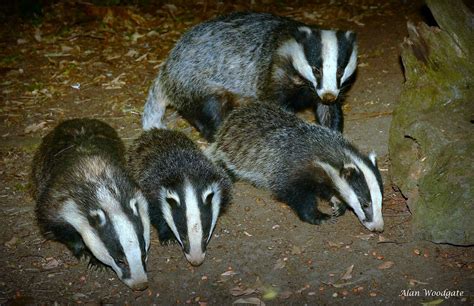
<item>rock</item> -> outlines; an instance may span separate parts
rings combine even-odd
[[[406,82],[403,88],[399,104],[395,110],[390,131],[389,148],[391,163],[391,179],[408,199],[408,204],[413,216],[413,231],[418,238],[430,240],[437,243],[446,243],[458,245],[474,245],[474,239],[474,99],[474,52],[472,41],[462,41],[467,37],[474,37],[473,16],[461,1],[447,2],[440,0],[429,0],[428,5],[441,28],[429,27],[423,23],[416,26],[408,24],[409,36],[402,45],[402,60],[405,71]]]

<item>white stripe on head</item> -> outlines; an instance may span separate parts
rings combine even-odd
[[[205,200],[209,194],[213,193],[212,200],[211,199],[212,211],[212,221],[209,234],[207,241],[208,244],[210,240],[217,221],[220,212],[221,200],[221,191],[217,183],[215,183],[211,185],[203,192],[203,203],[207,204]]]
[[[324,94],[328,93],[333,94],[336,98],[339,93],[337,82],[338,54],[338,42],[337,37],[335,31],[326,30],[322,30],[321,33],[322,55],[321,53],[322,61],[322,84],[321,88],[317,90],[318,95],[322,100]]]
[[[375,175],[371,169],[360,159],[354,155],[349,152],[348,154],[356,165],[360,168],[363,174],[370,192],[371,199],[372,203],[373,215],[373,221],[365,223],[364,224],[369,230],[374,231],[383,231],[384,223],[382,215],[382,191],[377,179]]]
[[[101,185],[97,190],[97,196],[99,204],[109,217],[117,235],[121,246],[124,252],[130,271],[130,278],[126,279],[122,279],[128,286],[132,287],[136,284],[147,283],[147,276],[142,263],[142,250],[141,250],[137,233],[133,224],[117,200],[108,189]]]
[[[95,229],[91,227],[87,219],[80,210],[77,205],[73,200],[69,200],[64,203],[59,215],[69,224],[81,235],[82,239],[87,247],[98,260],[104,264],[110,266],[117,274],[119,278],[122,278],[122,271],[117,265],[104,244],[98,235]]]
[[[189,253],[185,254],[187,259],[190,263],[194,265],[198,265],[202,263],[206,254],[202,250],[202,244],[203,234],[200,210],[199,205],[198,199],[195,191],[191,183],[186,179],[184,191],[185,193],[186,211],[186,215],[188,236],[189,248]]]
[[[138,204],[138,209],[140,217],[142,222],[143,228],[143,232],[145,243],[145,248],[147,252],[150,246],[150,222],[148,208],[148,203],[146,199],[143,195],[141,191],[139,191],[135,194],[135,198]]]
[[[166,198],[171,198],[175,200],[178,204],[180,203],[179,196],[174,192],[163,188],[161,192],[161,207],[163,216],[167,224],[170,228],[173,233],[180,244],[183,248],[184,245],[182,241],[173,218],[172,211],[170,204],[167,202]]]
[[[277,53],[282,56],[291,59],[293,67],[306,79],[312,83],[315,89],[317,86],[317,82],[311,67],[308,62],[304,53],[303,46],[295,41],[297,40],[291,39],[286,42],[278,49]]]
[[[322,167],[325,172],[329,175],[338,191],[345,203],[349,205],[352,208],[359,219],[361,221],[365,219],[365,215],[362,208],[357,196],[354,191],[351,187],[345,180],[340,177],[338,170],[333,167],[329,164],[319,161],[315,161],[316,166]]]
[[[354,42],[354,45],[349,61],[344,70],[343,76],[341,77],[340,82],[341,84],[349,78],[354,72],[357,66],[357,46]]]

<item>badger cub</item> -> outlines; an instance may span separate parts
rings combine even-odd
[[[353,81],[357,64],[357,54],[356,35],[350,31],[322,30],[288,18],[281,17],[266,13],[246,12],[238,12],[207,21],[192,28],[184,34],[170,53],[149,91],[142,122],[144,129],[155,127],[163,127],[162,118],[168,103],[172,106],[198,129],[206,139],[212,140],[215,132],[229,111],[249,98],[272,102],[293,111],[312,106],[317,119],[320,124],[339,131],[343,129],[342,95]]]
[[[150,225],[147,202],[138,187],[127,174],[125,168],[124,145],[113,128],[103,122],[92,119],[72,119],[60,124],[44,138],[34,157],[32,169],[32,177],[33,195],[37,203],[36,210],[38,223],[43,234],[47,237],[64,243],[78,259],[85,256],[90,258],[90,266],[103,264],[112,268],[123,282],[134,290],[143,290],[148,287],[146,269],[147,252],[150,245]]]
[[[288,204],[297,214],[301,220],[313,224],[320,224],[331,217],[317,209],[317,199],[325,199],[333,204],[336,216],[344,213],[345,205],[350,206],[364,226],[372,231],[382,231],[384,224],[382,216],[382,179],[376,164],[375,155],[371,154],[367,157],[363,155],[337,132],[322,126],[305,122],[296,116],[274,105],[258,104],[249,104],[233,111],[224,122],[216,136],[216,141],[208,148],[208,153],[216,163],[220,164],[237,177],[248,181],[259,187],[269,189],[277,199]]]
[[[139,184],[150,204],[150,211],[151,223],[157,228],[160,241],[164,244],[174,237],[180,244],[188,261],[193,265],[200,265],[204,259],[207,245],[210,240],[219,215],[230,201],[231,181],[221,169],[213,165],[195,144],[181,132],[161,129],[152,129],[143,133],[134,143],[129,151],[129,166],[134,177]]]

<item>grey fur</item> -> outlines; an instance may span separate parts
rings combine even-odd
[[[269,189],[279,199],[288,203],[298,214],[303,221],[318,224],[329,218],[317,210],[313,213],[316,197],[331,201],[340,215],[341,208],[333,197],[335,195],[343,199],[332,177],[322,165],[328,165],[343,177],[347,174],[353,175],[349,185],[360,199],[361,203],[371,202],[371,196],[363,174],[359,167],[354,165],[354,158],[360,160],[374,175],[381,193],[383,189],[380,174],[376,166],[345,139],[340,133],[318,125],[305,122],[292,113],[270,104],[249,104],[233,111],[224,122],[216,136],[216,141],[209,148],[207,152],[217,164],[221,165],[237,177],[246,180],[259,187]],[[363,216],[357,216],[363,221],[370,222],[371,214],[368,207]],[[308,200],[305,205],[303,200]]]
[[[83,232],[91,229],[103,244],[114,261],[111,266],[125,283],[134,289],[141,290],[147,287],[145,261],[140,262],[140,279],[132,279],[131,275],[137,271],[130,271],[128,265],[120,266],[117,262],[124,259],[128,250],[123,249],[120,239],[121,231],[113,226],[107,211],[103,205],[120,205],[114,208],[124,213],[117,217],[122,223],[124,219],[130,222],[138,239],[137,248],[130,251],[140,254],[145,258],[148,250],[149,242],[149,220],[147,204],[138,187],[126,172],[124,155],[125,151],[124,145],[113,128],[99,120],[89,119],[72,119],[60,124],[44,138],[34,157],[32,167],[32,194],[37,203],[36,210],[37,220],[42,232],[46,237],[64,243],[77,258],[90,257],[90,266],[110,265],[110,263],[104,263],[94,256],[96,250],[91,249],[82,236]],[[134,209],[144,208],[137,213],[130,205],[130,201],[141,201]],[[66,219],[72,212],[75,216],[73,221],[78,223],[73,225]],[[104,197],[108,200],[115,203],[104,203]],[[82,224],[78,230],[79,221]],[[143,224],[144,219],[148,225]]]
[[[243,100],[257,98],[262,101],[271,101],[292,109],[308,106],[306,102],[300,101],[290,92],[294,86],[306,88],[305,99],[310,99],[314,107],[320,102],[315,90],[310,87],[292,67],[292,59],[277,52],[282,45],[290,41],[300,44],[316,63],[311,63],[315,66],[320,65],[320,45],[316,44],[319,30],[293,20],[264,13],[253,13],[235,13],[217,18],[197,25],[185,33],[168,56],[149,92],[142,121],[144,129],[155,127],[163,127],[162,118],[166,106],[170,104],[199,129],[207,139],[212,139],[213,134],[229,111]],[[330,112],[323,108],[316,114],[322,124],[332,125],[339,129],[339,122],[333,123],[320,112]],[[355,44],[353,33],[338,31],[337,33],[351,33],[343,37],[350,37],[351,44]],[[210,107],[205,103],[211,103]]]

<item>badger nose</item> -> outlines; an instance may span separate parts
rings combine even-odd
[[[142,282],[134,284],[131,286],[132,290],[137,291],[142,291],[148,288],[148,283],[149,282],[146,281]]]
[[[205,257],[205,253],[200,253],[202,254],[196,254],[192,256],[188,254],[185,254],[186,257],[189,263],[194,266],[200,266],[203,262]]]
[[[335,101],[337,97],[337,96],[332,93],[324,93],[322,97],[323,102],[330,103]]]

